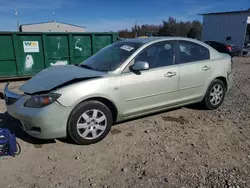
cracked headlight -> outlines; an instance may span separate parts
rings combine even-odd
[[[41,95],[33,96],[27,100],[24,104],[25,107],[36,108],[41,108],[49,105],[56,101],[61,95],[62,94],[52,93],[51,94],[47,94]]]

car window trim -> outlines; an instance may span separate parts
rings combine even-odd
[[[200,62],[205,62],[211,60],[210,50],[204,46],[200,44],[190,41],[184,40],[177,40],[176,53],[176,64],[180,65],[185,64],[195,63]],[[209,59],[195,61],[191,61],[183,63],[180,63],[180,41],[184,42],[188,42],[196,44],[205,48],[209,51]]]
[[[172,68],[175,66],[177,67],[180,65],[176,64],[172,64],[172,65],[165,66],[163,67],[159,67],[151,69],[141,71],[142,73],[145,72],[157,71],[162,69],[165,68],[163,69]],[[126,72],[122,72],[121,75],[132,74],[136,74],[134,72],[130,71]]]
[[[158,69],[160,68],[172,66],[178,64],[176,63],[177,49],[178,45],[177,44],[178,40],[166,40],[162,41],[159,41],[151,44],[141,50],[127,65],[123,70],[121,73],[122,74],[126,73],[130,73],[133,71],[124,72],[129,69],[128,67],[134,64],[131,64],[135,62],[133,62],[138,55],[144,50],[145,50],[150,47],[150,46],[158,43],[161,43],[166,42],[164,43],[170,42],[174,42],[174,55],[173,64],[171,65],[167,65],[162,67],[152,68],[148,70],[145,70],[142,72],[147,71]]]

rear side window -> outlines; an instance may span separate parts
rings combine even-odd
[[[200,61],[206,60],[210,59],[210,54],[209,50],[205,47],[196,43],[187,41],[179,41],[179,48],[178,46],[179,52],[179,62],[180,64],[185,63]]]

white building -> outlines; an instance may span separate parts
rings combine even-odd
[[[203,15],[203,22],[202,39],[203,41],[207,41],[211,40],[229,44],[234,44],[240,47],[241,49],[243,46],[245,41],[249,40],[249,37],[250,33],[246,32],[249,31],[250,23],[250,9],[242,11],[221,12],[213,13],[200,14]]]
[[[76,25],[70,24],[54,21],[50,22],[35,23],[31,24],[24,24],[20,26],[20,31],[23,32],[85,32],[85,27],[78,26]]]

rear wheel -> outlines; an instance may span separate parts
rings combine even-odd
[[[87,101],[78,105],[73,111],[69,119],[68,126],[68,132],[71,138],[77,143],[83,145],[87,145],[99,142],[100,141],[106,137],[110,130],[113,123],[112,113],[111,112],[107,106],[102,103],[98,101]]]
[[[223,103],[226,91],[226,89],[225,85],[221,80],[217,79],[213,80],[209,87],[205,96],[202,103],[203,103],[204,107],[211,110],[214,109],[216,109],[221,106],[222,102]]]

